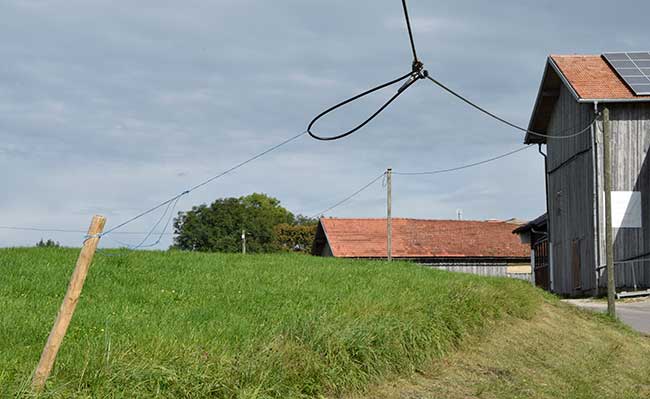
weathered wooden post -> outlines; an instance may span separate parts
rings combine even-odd
[[[387,260],[392,262],[392,169],[388,168],[386,173],[387,191]]]
[[[66,293],[55,321],[44,348],[38,365],[34,373],[32,380],[32,389],[37,392],[42,391],[53,367],[58,352],[71,320],[81,293],[89,268],[97,248],[106,220],[103,216],[93,216],[88,232],[88,237],[84,242],[73,273]]]
[[[613,240],[611,194],[612,189],[611,184],[611,131],[610,114],[608,108],[604,108],[603,113],[603,157],[604,179],[605,213],[605,243],[607,282],[608,314],[612,317],[616,317],[615,304],[616,287],[613,255]]]

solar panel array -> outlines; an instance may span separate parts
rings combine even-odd
[[[603,56],[636,95],[650,95],[650,52],[628,52],[624,53],[606,53]]]

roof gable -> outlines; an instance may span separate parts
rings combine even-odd
[[[596,100],[600,101],[609,100],[640,100],[650,101],[650,96],[636,96],[633,91],[629,88],[610,65],[605,60],[601,55],[551,55],[550,60],[556,65],[560,72],[577,95],[577,99],[585,101]]]
[[[548,57],[542,80],[535,105],[533,110],[528,129],[535,132],[545,133],[561,89],[563,87],[571,93],[577,102],[650,102],[650,96],[636,96],[633,91],[629,88],[602,56],[598,55],[552,55]],[[526,144],[537,143],[546,143],[546,138],[527,134],[525,140]]]
[[[512,234],[513,224],[505,222],[477,221],[431,220],[402,219],[395,218],[392,220],[393,232],[393,257],[400,258],[456,257],[489,258],[524,258],[530,256],[530,249],[521,243],[517,236]],[[319,221],[333,254],[337,257],[360,258],[380,258],[386,256],[387,248],[386,238],[387,230],[386,219],[348,219],[324,218]]]

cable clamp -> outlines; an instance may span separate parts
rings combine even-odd
[[[423,70],[424,66],[424,65],[421,61],[417,60],[414,60],[412,64],[412,71],[414,74],[418,74]]]
[[[397,92],[400,93],[404,91],[409,87],[416,81],[421,79],[425,79],[429,76],[428,71],[424,69],[423,63],[419,61],[414,61],[412,65],[412,71],[408,80],[399,88]]]

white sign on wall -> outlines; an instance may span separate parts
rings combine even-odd
[[[642,228],[642,210],[641,193],[637,191],[612,191],[611,194],[612,216],[612,227],[617,228]]]

